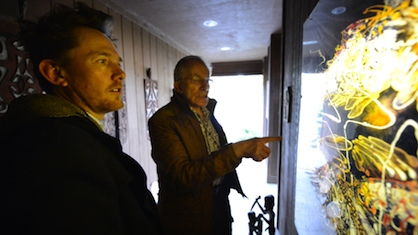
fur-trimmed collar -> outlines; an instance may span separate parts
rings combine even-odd
[[[44,94],[35,94],[18,98],[12,101],[7,112],[0,118],[0,133],[5,132],[17,126],[26,124],[38,119],[47,117],[54,118],[60,118],[64,117],[77,116],[89,119],[91,121],[100,128],[96,122],[83,110],[69,101],[54,95]]]

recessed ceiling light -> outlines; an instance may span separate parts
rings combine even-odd
[[[338,7],[334,8],[331,12],[333,13],[331,14],[338,15],[344,13],[346,11],[346,7],[340,6],[342,7]]]
[[[228,51],[232,49],[229,47],[223,47],[219,49],[223,51]]]
[[[206,20],[208,21],[204,21],[203,25],[207,27],[213,27],[217,25],[219,23],[213,20]]]
[[[312,41],[303,41],[303,45],[311,45],[316,44],[319,42],[315,40],[310,40]]]

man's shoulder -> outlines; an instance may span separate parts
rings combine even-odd
[[[151,116],[150,121],[157,120],[168,119],[168,118],[176,116],[180,111],[179,107],[172,102],[171,102],[159,109]]]
[[[17,127],[12,130],[27,132],[33,132],[37,133],[37,131],[44,130],[48,130],[48,133],[53,134],[58,134],[62,132],[77,133],[77,134],[84,133],[88,133],[94,131],[100,132],[100,130],[95,126],[93,122],[85,118],[77,116],[71,116],[69,117],[62,117],[58,118],[54,117],[39,117],[32,120]]]
[[[91,148],[93,145],[96,149],[99,147],[104,148],[106,145],[92,132],[94,125],[82,125],[76,124],[85,122],[79,117],[57,118],[43,117],[21,126],[17,126],[6,133],[0,133],[0,148],[4,150],[6,155],[12,153],[12,152],[17,155],[25,156],[27,152],[27,149],[31,149],[35,155],[40,152],[45,154],[62,151],[68,151],[68,154],[75,154]],[[69,119],[81,119],[79,120],[67,120]],[[25,146],[25,148],[19,148]]]

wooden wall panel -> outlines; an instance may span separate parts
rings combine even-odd
[[[174,87],[173,82],[174,84],[174,71],[175,65],[177,61],[177,55],[176,50],[172,47],[169,46],[168,49],[167,60],[168,58],[168,77],[170,81],[169,87],[170,93],[171,96],[172,90]]]
[[[85,3],[89,6],[94,8],[93,4],[93,0],[76,0],[73,2],[81,2]]]
[[[107,13],[109,12],[109,10],[107,6],[98,0],[93,0],[92,7],[93,5],[93,8],[104,12]]]
[[[150,143],[149,138],[146,114],[145,98],[144,85],[144,79],[148,79],[146,75],[146,68],[144,65],[144,58],[143,47],[144,47],[142,34],[143,30],[139,26],[135,25],[133,27],[133,45],[135,73],[135,85],[137,89],[136,98],[137,113],[138,127],[138,140],[141,145],[141,149],[140,156],[138,162],[146,169],[147,175],[147,185],[150,187],[152,183],[158,179],[156,171],[156,166],[151,156],[151,147]]]
[[[66,5],[72,7],[74,6],[75,2],[74,0],[51,0],[52,7],[54,3],[57,3]]]
[[[151,34],[149,34],[149,39],[150,65],[151,70],[152,74],[152,79],[157,80],[159,80],[159,74],[158,63],[157,56],[158,58],[157,51],[157,38],[155,35]]]
[[[133,43],[134,62],[135,72],[135,86],[137,87],[136,100],[136,105],[138,106],[137,113],[138,119],[141,123],[145,124],[146,120],[145,96],[144,91],[144,80],[146,77],[146,69],[144,65],[143,45],[142,30],[140,27],[134,24],[133,27]],[[139,138],[143,140],[148,140],[146,129],[146,125],[143,125],[138,128],[142,128],[139,134]]]
[[[133,47],[134,54],[135,74],[138,84],[141,79],[141,83],[143,87],[143,79],[146,78],[146,69],[144,66],[143,44],[142,31],[142,30],[138,25],[134,24],[133,27],[133,42],[134,49]]]
[[[163,65],[161,64],[160,57],[161,57],[159,49],[159,40],[155,35],[151,34],[149,36],[150,56],[150,60],[151,64],[150,65],[152,73],[151,79],[159,81],[158,82],[158,90],[162,91],[164,90],[160,88],[163,87],[162,82],[162,70],[161,72]],[[160,94],[162,92],[159,92],[158,96],[159,100],[158,99],[159,103],[161,103]]]
[[[143,58],[144,68],[146,69],[151,68],[151,57],[150,38],[150,33],[147,31],[143,29],[142,30],[142,44]]]
[[[29,20],[33,20],[36,19],[41,16],[47,12],[51,9],[51,0],[27,0],[27,8],[25,16],[25,19]],[[15,0],[16,2],[18,1],[16,0]]]
[[[168,47],[166,43],[161,40],[158,40],[157,45],[157,53],[158,59],[157,57],[158,66],[159,78],[158,76],[159,86],[159,90],[163,91],[159,93],[159,102],[160,106],[169,103],[171,95],[170,93],[170,89],[172,81],[170,78],[168,68],[168,59],[167,61],[168,53]]]
[[[114,23],[113,26],[113,37],[115,40],[114,42],[116,46],[118,52],[123,59],[124,57],[123,51],[122,34],[122,18],[120,14],[110,9],[109,10],[109,14],[112,15]],[[122,66],[124,70],[124,67],[125,61],[122,65]]]
[[[127,72],[125,68],[125,63],[129,63],[129,61],[125,61],[124,57],[123,44],[122,20],[122,16],[117,12],[111,9],[110,8],[108,13],[113,17],[113,27],[112,38],[116,48],[120,56],[123,60],[123,63],[121,65],[126,74]],[[126,153],[130,154],[130,149],[129,145],[130,143],[127,139],[129,127],[129,121],[126,117],[127,111],[127,107],[126,104],[123,108],[117,111],[117,115],[118,121],[116,133],[118,134],[117,137],[120,138],[123,148]],[[123,99],[125,103],[127,99],[126,86],[126,81],[125,79],[123,93]]]
[[[133,43],[132,22],[121,16],[121,30],[122,36],[120,41],[122,46],[121,50],[123,51],[123,67],[126,74],[126,78],[124,82],[125,94],[137,94],[135,83],[134,60],[133,47]],[[136,96],[127,95],[125,102],[125,107],[127,114],[127,119],[128,123],[127,130],[128,146],[124,150],[134,158],[138,161],[139,159],[139,149],[135,148],[135,144],[138,140],[138,127],[136,98]]]
[[[150,34],[147,30],[143,29],[141,29],[142,57],[143,66],[144,73],[143,71],[142,84],[144,83],[143,79],[147,77],[145,71],[149,68],[151,68],[151,77],[152,78],[154,78],[157,70],[157,68],[152,68],[151,67],[151,57],[150,38]],[[148,156],[144,156],[144,160],[146,164],[142,166],[147,168],[147,173],[149,178],[154,177],[157,179],[156,174],[156,169],[155,164],[152,159],[151,156],[151,149],[150,142],[148,139],[148,135],[146,132],[146,136],[147,140],[146,143],[146,147],[149,151],[148,152]],[[144,117],[144,124],[143,124],[146,129],[148,124],[145,120],[146,120],[145,105],[145,99],[143,105],[143,110],[144,112],[142,117]],[[145,96],[144,92],[140,95],[145,98]],[[144,142],[141,143],[145,143],[145,140]],[[150,181],[150,179],[147,180]],[[152,178],[151,181],[153,180]]]

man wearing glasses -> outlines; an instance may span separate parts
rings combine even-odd
[[[221,126],[213,115],[216,101],[208,97],[210,78],[210,69],[201,57],[195,56],[186,56],[177,63],[174,72],[174,93],[170,103],[163,107],[154,114],[149,121],[149,126],[152,148],[152,156],[157,165],[157,170],[160,188],[158,206],[163,225],[165,235],[189,234],[210,235],[230,235],[232,231],[232,219],[228,197],[231,188],[235,189],[244,196],[235,168],[240,164],[243,157],[252,158],[256,161],[261,161],[269,156],[270,150],[265,144],[272,141],[279,141],[282,137],[274,137],[256,138],[235,143],[228,144],[225,134]]]

